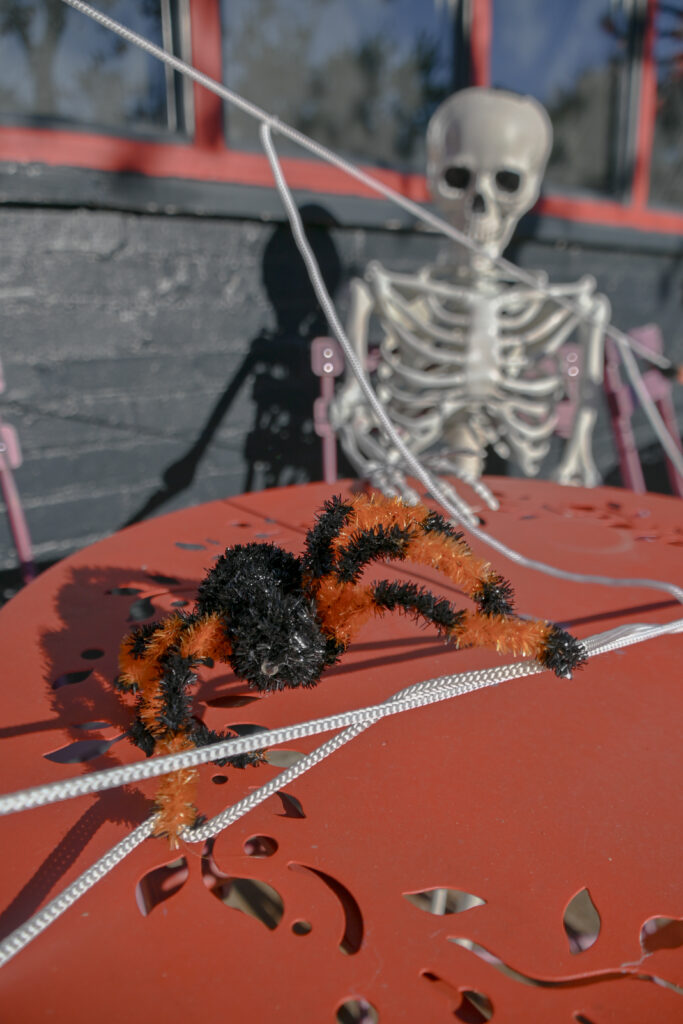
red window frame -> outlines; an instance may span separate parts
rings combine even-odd
[[[270,168],[265,155],[229,149],[224,138],[222,100],[195,83],[194,88],[195,137],[189,142],[133,140],[93,132],[13,126],[0,126],[0,160],[142,174],[153,177],[185,178],[196,181],[271,187],[273,183]],[[647,23],[639,104],[635,168],[631,194],[627,202],[544,194],[535,208],[539,214],[564,220],[666,234],[683,234],[683,213],[658,209],[648,206],[651,149],[654,136],[657,83],[653,58],[654,24],[658,0],[648,0]],[[219,6],[216,0],[191,0],[190,13],[193,65],[219,82],[222,78],[222,50]],[[290,187],[325,194],[372,197],[377,194],[332,166],[305,158],[283,158],[282,162]],[[471,33],[472,84],[485,86],[490,84],[491,0],[474,0]],[[428,201],[429,195],[424,175],[368,167],[364,168],[384,184],[418,202]]]
[[[651,153],[653,144],[657,97],[656,69],[653,57],[656,17],[658,0],[648,0],[637,123],[634,170],[630,198],[622,202],[600,199],[554,195],[543,195],[534,209],[540,214],[567,220],[669,234],[683,234],[683,213],[649,207],[650,171]],[[490,60],[492,25],[492,0],[475,0],[471,34],[473,85],[490,86]]]

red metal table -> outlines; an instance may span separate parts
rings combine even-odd
[[[681,700],[676,661],[682,638],[670,636],[595,658],[569,682],[544,673],[383,720],[220,835],[208,852],[196,845],[172,854],[163,840],[148,840],[0,972],[2,1021],[98,1021],[279,1020],[287,1022],[479,1020],[643,1024],[683,1020],[683,882],[681,876]],[[23,788],[140,758],[126,737],[108,746],[128,725],[112,689],[118,642],[134,621],[144,621],[191,601],[198,581],[223,546],[256,538],[298,551],[314,512],[342,483],[266,491],[190,509],[135,526],[64,560],[15,597],[0,613],[3,665],[0,722],[3,791]],[[574,571],[674,580],[683,578],[683,525],[679,500],[607,489],[564,489],[546,482],[493,479],[502,510],[485,514],[489,532],[524,553]],[[417,680],[496,663],[495,653],[452,650],[402,617],[387,617],[366,626],[356,644],[316,689],[259,698],[222,667],[203,671],[196,704],[211,729],[234,724],[274,727],[380,701]],[[154,781],[2,818],[1,920],[3,936],[25,920],[149,814]],[[510,565],[487,550],[487,557],[514,582],[519,610],[558,621],[582,637],[627,622],[670,621],[681,609],[663,592],[567,583]],[[200,808],[211,816],[280,770],[269,765],[241,772],[208,766],[201,770]],[[374,575],[419,578],[458,602],[458,595],[436,573],[404,567],[375,569]],[[101,753],[85,763],[67,761],[96,749]],[[305,752],[322,742],[315,737],[299,744]]]

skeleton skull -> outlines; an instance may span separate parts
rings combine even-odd
[[[499,256],[507,244],[519,219],[536,202],[552,142],[552,128],[546,111],[535,99],[503,91],[475,87],[460,91],[442,103],[431,118],[427,132],[428,175],[431,191],[438,206],[453,225],[482,247],[488,256]]]

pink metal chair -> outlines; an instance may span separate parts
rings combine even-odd
[[[344,369],[344,355],[337,340],[329,337],[321,337],[313,339],[311,351],[311,367],[314,374],[321,379],[321,395],[315,400],[313,412],[315,433],[322,439],[322,455],[323,479],[325,483],[334,483],[337,479],[337,444],[336,435],[328,416],[329,405],[334,395],[334,379],[342,374]]]
[[[619,354],[616,344],[610,339],[606,339],[605,360],[605,390],[610,411],[612,424],[619,455],[621,476],[625,487],[637,493],[644,493],[646,488],[642,467],[633,432],[632,421],[635,405],[631,389],[621,376]],[[643,381],[661,416],[668,431],[677,442],[679,449],[683,451],[673,403],[671,381],[658,370],[653,367],[643,373]],[[630,335],[642,345],[660,354],[664,350],[660,328],[654,323],[630,330]],[[683,497],[683,480],[667,457],[667,472],[673,493]]]
[[[316,433],[322,440],[322,455],[323,479],[325,483],[335,483],[338,477],[337,442],[335,431],[329,421],[329,405],[334,396],[334,380],[344,372],[345,360],[343,351],[336,339],[329,337],[320,337],[313,340],[311,350],[311,367],[313,372],[321,381],[321,395],[314,403],[314,428]],[[368,351],[367,369],[370,374],[376,369],[379,361],[379,347],[371,346]]]
[[[559,353],[560,368],[564,379],[566,398],[559,402],[557,408],[557,422],[555,430],[556,434],[565,440],[570,437],[576,408],[579,398],[580,381],[583,368],[583,349],[579,344],[569,343],[563,346]]]
[[[10,527],[21,568],[22,578],[26,584],[36,576],[30,536],[19,494],[12,472],[22,465],[22,457],[17,434],[15,428],[0,419],[0,484],[7,511]],[[0,393],[4,392],[5,386],[4,372],[0,361]]]
[[[604,385],[619,457],[623,486],[637,493],[644,493],[646,489],[643,472],[631,422],[635,407],[630,388],[621,378],[619,353],[614,342],[606,338]],[[322,438],[323,480],[332,484],[337,478],[337,444],[334,429],[329,423],[328,408],[334,394],[334,379],[344,372],[344,354],[335,339],[323,337],[312,342],[312,370],[321,380],[321,394],[314,404],[314,420],[316,433]],[[560,366],[565,382],[566,398],[558,404],[557,434],[566,440],[570,435],[579,394],[583,357],[580,345],[568,343],[560,350]],[[670,380],[653,367],[642,374],[645,384],[669,431],[677,441],[682,451],[672,398],[672,388]],[[663,351],[661,330],[653,324],[633,329],[630,333],[640,343],[657,352]],[[673,493],[683,497],[683,480],[667,459],[667,469]],[[376,363],[377,353],[371,353],[373,367]]]

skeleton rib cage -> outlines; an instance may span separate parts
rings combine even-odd
[[[507,456],[511,449],[526,474],[534,476],[548,451],[557,420],[557,404],[565,390],[558,356],[563,345],[581,325],[578,312],[552,302],[555,295],[570,299],[588,309],[599,306],[594,279],[588,276],[567,285],[549,285],[541,273],[536,290],[491,270],[473,283],[453,284],[443,279],[437,267],[425,267],[416,275],[394,273],[373,262],[364,278],[383,331],[377,371],[377,395],[415,454],[421,454],[444,439],[447,452],[431,457],[433,468],[452,469],[464,453],[457,448],[458,429],[468,424],[480,449],[489,444]],[[367,409],[356,414],[355,425],[344,428],[359,397],[352,381],[337,398],[333,413],[351,457],[359,471],[366,469],[363,458],[376,462],[392,461],[393,452],[380,442]]]

